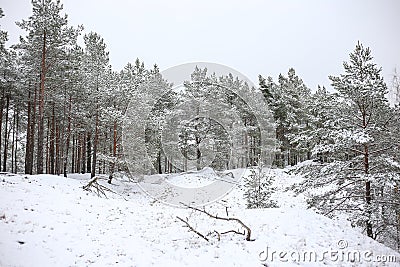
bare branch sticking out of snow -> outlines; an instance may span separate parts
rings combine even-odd
[[[191,231],[195,233],[204,239],[208,242],[209,240],[208,238],[199,232],[195,229],[189,224],[187,219],[185,220],[184,220],[178,216],[176,216],[176,218],[183,222],[184,224],[185,222],[186,228],[187,226],[190,230]]]
[[[232,217],[221,217],[217,215],[214,215],[208,212],[204,209],[202,210],[198,208],[194,207],[191,206],[181,202],[181,204],[188,208],[205,214],[212,218],[217,220],[230,221],[234,221],[241,225],[245,230],[244,233],[242,233],[238,231],[232,230],[221,233],[220,233],[219,237],[221,234],[234,233],[244,235],[246,235],[245,241],[254,241],[254,239],[251,239],[251,229],[240,220],[240,219]]]
[[[91,179],[87,185],[83,186],[83,189],[90,192],[95,192],[99,197],[104,196],[106,199],[107,197],[107,196],[105,192],[110,192],[116,194],[115,192],[108,188],[98,183],[98,177],[93,177],[95,178]]]

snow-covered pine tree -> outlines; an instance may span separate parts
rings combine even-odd
[[[298,145],[296,138],[295,138],[300,131],[306,128],[308,124],[307,117],[306,101],[310,96],[310,90],[296,74],[294,69],[290,67],[287,78],[280,73],[277,84],[273,82],[273,78],[269,77],[266,79],[259,75],[259,81],[260,89],[267,101],[273,113],[276,124],[276,137],[279,144],[279,148],[280,152],[276,154],[275,165],[282,167],[287,164],[291,165],[295,165],[303,158],[310,158],[307,157],[310,147],[304,148]]]
[[[21,38],[21,42],[16,47],[23,55],[25,59],[24,63],[28,64],[27,68],[32,68],[32,75],[36,75],[36,79],[29,85],[36,89],[38,83],[40,85],[37,94],[38,118],[36,122],[34,119],[28,118],[33,122],[31,131],[27,132],[27,151],[28,157],[26,163],[26,172],[31,174],[33,162],[32,158],[34,141],[33,139],[35,124],[37,121],[37,149],[36,153],[37,157],[36,163],[37,173],[43,173],[44,169],[44,149],[45,117],[46,107],[45,103],[47,91],[48,84],[52,79],[56,78],[57,71],[62,64],[65,49],[76,44],[76,40],[81,28],[75,29],[67,25],[67,16],[62,13],[63,6],[59,0],[32,0],[33,13],[28,20],[16,23],[20,28],[28,32],[28,36]],[[35,103],[33,109],[37,108]],[[37,111],[33,110],[33,115]],[[38,81],[37,77],[40,77]]]
[[[121,110],[126,110],[127,115],[124,119],[124,130],[125,138],[133,141],[124,144],[123,149],[124,160],[130,167],[131,173],[146,174],[153,172],[161,172],[162,166],[162,147],[160,143],[160,134],[162,125],[165,117],[165,113],[171,108],[171,104],[173,99],[173,95],[162,95],[163,91],[167,93],[171,86],[162,77],[157,66],[150,70],[146,69],[143,62],[137,59],[134,64],[128,63],[120,73],[120,91],[124,98],[130,100],[120,103]],[[141,107],[140,112],[133,112],[134,109],[128,107]],[[140,127],[132,124],[133,121],[141,123]],[[164,160],[165,168],[167,168],[168,162]],[[137,144],[144,144],[143,146]]]
[[[7,48],[5,44],[8,39],[8,33],[0,28],[0,71],[1,75],[0,80],[0,147],[3,146],[3,149],[0,153],[3,153],[0,159],[0,166],[3,172],[7,171],[9,166],[11,165],[11,169],[14,173],[18,167],[16,157],[19,144],[18,143],[18,137],[16,133],[19,127],[18,123],[21,109],[23,109],[22,91],[18,85],[21,77],[20,78],[17,66],[17,54],[13,48]],[[3,11],[0,7],[0,20],[4,15]]]
[[[82,97],[82,92],[84,89],[84,76],[82,60],[84,53],[83,49],[80,46],[76,45],[67,51],[67,60],[65,60],[64,69],[64,78],[66,81],[64,87],[64,91],[62,95],[63,113],[64,120],[63,123],[63,130],[64,136],[63,138],[65,145],[63,149],[63,155],[62,172],[65,178],[68,171],[74,171],[74,168],[69,169],[68,166],[74,166],[76,162],[72,162],[72,158],[71,155],[73,152],[71,148],[71,141],[74,139],[73,136],[80,132],[81,128],[86,129],[83,125],[80,127],[72,127],[78,122],[84,122],[86,115],[83,110],[86,105],[86,97]],[[86,166],[86,155],[83,155],[83,165]],[[86,172],[87,168],[82,171]],[[68,160],[71,156],[71,161]],[[84,134],[85,138],[86,134]]]
[[[274,180],[274,176],[269,173],[269,169],[267,172],[263,169],[263,162],[259,158],[257,162],[255,167],[251,167],[250,171],[250,175],[244,178],[245,185],[245,190],[244,197],[247,203],[247,208],[251,209],[256,208],[274,208],[278,207],[277,203],[273,200],[270,199],[272,194],[274,192],[274,188],[272,185]]]
[[[400,75],[397,71],[396,68],[393,75],[392,84],[392,93],[391,97],[393,98],[392,101],[392,103],[396,104],[400,104]]]
[[[362,44],[358,43],[354,52],[350,54],[350,62],[344,62],[345,73],[338,77],[331,76],[332,84],[342,98],[347,100],[347,109],[343,111],[350,116],[343,126],[344,133],[340,135],[341,143],[349,149],[353,155],[353,165],[358,177],[365,182],[363,193],[365,201],[362,214],[365,222],[367,236],[375,238],[379,231],[373,230],[374,226],[380,228],[380,216],[373,213],[380,212],[382,205],[378,203],[377,197],[381,191],[383,194],[387,186],[394,185],[399,182],[399,177],[394,173],[392,168],[388,168],[393,156],[392,151],[393,145],[390,140],[392,135],[387,126],[392,118],[386,116],[390,113],[388,102],[385,96],[387,93],[387,88],[380,74],[381,69],[371,62],[373,59],[369,48],[364,48]]]
[[[398,187],[400,180],[398,159],[398,146],[395,139],[398,131],[395,126],[396,122],[394,110],[390,107],[386,98],[387,88],[380,74],[381,70],[372,61],[370,49],[363,47],[359,42],[355,49],[350,55],[350,62],[344,62],[344,73],[337,77],[331,76],[332,84],[337,91],[337,100],[341,108],[340,113],[331,109],[332,114],[336,114],[336,123],[332,129],[329,137],[333,142],[318,145],[318,150],[328,152],[332,162],[324,164],[316,163],[299,168],[306,179],[297,189],[301,191],[308,191],[311,197],[309,205],[317,208],[324,214],[332,216],[339,213],[347,213],[349,219],[353,224],[364,228],[368,236],[391,245],[388,237],[398,223],[394,215],[399,209],[399,203],[393,190]]]
[[[103,38],[97,33],[92,32],[84,36],[85,48],[85,53],[83,59],[83,65],[85,73],[85,89],[86,97],[89,101],[88,102],[87,110],[89,110],[89,122],[93,124],[91,127],[91,136],[93,136],[92,142],[93,146],[91,173],[91,177],[94,177],[96,172],[97,157],[99,140],[100,122],[100,118],[102,114],[101,106],[101,102],[104,101],[104,95],[107,82],[107,75],[109,67],[109,54],[106,49],[106,45]]]
[[[183,82],[185,89],[178,95],[179,103],[183,108],[175,110],[176,114],[186,114],[189,109],[193,111],[192,118],[183,120],[181,124],[181,138],[180,143],[181,149],[186,158],[184,165],[188,165],[188,162],[195,163],[197,171],[205,166],[210,166],[217,169],[225,169],[228,167],[231,150],[231,140],[235,135],[233,131],[234,118],[233,114],[238,114],[236,106],[232,101],[232,93],[229,82],[234,80],[233,76],[227,77],[218,77],[214,74],[207,75],[207,68],[203,69],[196,67],[191,76],[191,80]],[[202,154],[201,149],[208,152]],[[189,106],[182,103],[189,103]],[[181,117],[186,119],[186,116]]]
[[[342,108],[341,109],[342,104],[334,94],[327,91],[325,87],[318,86],[318,90],[305,100],[306,119],[307,123],[306,127],[300,128],[298,132],[290,136],[291,141],[297,144],[297,148],[300,150],[306,151],[311,154],[307,157],[322,162],[328,162],[332,160],[330,156],[330,151],[334,145],[336,132],[341,129],[340,126],[340,116]]]
[[[166,116],[174,107],[176,101],[176,94],[171,88],[171,84],[164,80],[157,65],[153,65],[153,69],[149,70],[147,80],[144,84],[149,88],[153,88],[152,90],[159,92],[163,96],[156,96],[159,98],[154,100],[155,102],[147,119],[146,126],[146,134],[145,141],[147,150],[146,153],[151,162],[153,167],[152,171],[159,173],[163,173],[163,148],[161,142],[161,135],[163,128],[163,123],[165,122]]]

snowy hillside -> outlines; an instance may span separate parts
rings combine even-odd
[[[89,175],[73,175],[69,178],[47,175],[35,176],[1,174],[0,179],[0,266],[183,266],[281,266],[284,262],[286,266],[396,266],[396,263],[383,263],[378,261],[400,260],[400,254],[370,239],[339,220],[332,220],[305,209],[304,198],[294,197],[291,192],[284,192],[285,188],[296,181],[298,177],[286,175],[282,170],[270,170],[276,175],[275,184],[278,190],[273,197],[281,208],[274,209],[246,210],[243,198],[243,189],[239,185],[223,199],[205,208],[211,213],[226,217],[226,207],[228,207],[228,216],[238,218],[251,228],[253,241],[245,241],[244,236],[231,233],[220,235],[220,241],[214,231],[241,230],[240,226],[234,223],[214,220],[201,213],[192,210],[168,206],[151,199],[134,183],[129,183],[120,179],[109,185],[104,179],[99,182],[117,193],[107,192],[108,199],[100,197],[81,188],[89,181]],[[189,230],[176,216],[187,219],[191,226],[201,233],[208,234],[208,242]],[[175,184],[183,183],[188,187],[188,175],[180,178],[176,175],[171,178]],[[356,254],[360,255],[360,260],[349,262]]]

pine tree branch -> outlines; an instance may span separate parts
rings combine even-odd
[[[361,154],[364,154],[364,152],[356,149],[350,148],[351,151]]]
[[[345,198],[345,199],[338,204],[333,208],[327,212],[322,215],[326,216],[332,212],[334,211],[340,206],[354,194],[352,193],[351,193],[346,197]]]
[[[373,154],[382,152],[390,149],[394,147],[394,145],[392,145],[389,147],[377,150],[370,152],[369,153],[369,154]]]

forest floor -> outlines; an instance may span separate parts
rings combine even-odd
[[[276,191],[272,197],[277,201],[280,208],[250,210],[245,208],[246,203],[243,197],[244,190],[242,185],[237,186],[222,199],[206,207],[210,213],[226,217],[226,206],[230,217],[238,218],[251,228],[253,241],[246,241],[243,235],[229,233],[220,236],[220,241],[215,231],[242,230],[238,224],[213,219],[202,213],[185,208],[178,208],[158,202],[146,195],[137,184],[123,178],[115,179],[112,185],[107,184],[105,177],[98,182],[116,193],[106,192],[108,198],[100,197],[81,188],[89,182],[89,174],[72,174],[68,178],[50,175],[22,175],[0,174],[0,266],[185,266],[282,266],[342,266],[399,266],[400,254],[365,236],[342,219],[333,220],[306,209],[305,196],[294,196],[293,192],[285,190],[302,177],[288,175],[282,170],[271,169],[275,179]],[[187,228],[176,216],[187,219],[190,225],[208,238],[208,242]],[[173,177],[174,184],[179,184],[179,175]],[[190,180],[186,174],[181,180],[186,183]],[[398,263],[388,263],[396,259]]]

